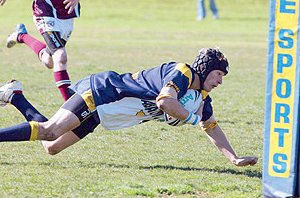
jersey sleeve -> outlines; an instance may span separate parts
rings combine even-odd
[[[163,87],[171,87],[177,92],[178,96],[178,98],[181,98],[186,92],[190,87],[194,79],[194,75],[189,66],[183,63],[178,63],[173,67],[171,67],[171,69],[163,79]]]
[[[204,100],[204,105],[202,114],[202,118],[201,121],[205,121],[209,119],[213,114],[213,109],[211,104],[212,100],[210,97],[211,96],[207,96]]]

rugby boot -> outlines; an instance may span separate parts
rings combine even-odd
[[[7,48],[11,48],[12,47],[18,43],[20,43],[18,39],[19,35],[23,34],[27,34],[27,32],[26,28],[24,24],[17,24],[16,29],[12,34],[11,33],[7,39],[6,44]]]
[[[0,87],[0,106],[4,106],[11,101],[12,97],[15,93],[22,93],[22,83],[20,81],[12,80],[11,80],[4,85]]]

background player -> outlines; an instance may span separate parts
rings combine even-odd
[[[73,30],[74,18],[80,17],[80,7],[79,0],[51,0],[47,1],[43,0],[34,0],[32,5],[33,13],[33,19],[38,30],[43,37],[46,43],[45,44],[28,34],[24,24],[18,24],[15,31],[9,36],[6,43],[8,48],[12,47],[17,43],[24,43],[32,49],[38,57],[41,62],[48,68],[53,68],[55,82],[61,94],[66,101],[69,98],[68,87],[71,83],[67,70],[67,53],[65,47],[68,40]],[[0,5],[4,4],[6,0],[0,0]]]

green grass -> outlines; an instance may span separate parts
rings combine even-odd
[[[259,157],[257,166],[240,168],[233,165],[213,147],[205,135],[197,127],[187,126],[175,128],[162,123],[153,122],[120,131],[105,131],[100,127],[92,134],[72,147],[55,156],[50,156],[45,153],[39,142],[0,143],[0,197],[165,197],[169,196],[178,197],[261,197],[262,157],[265,73],[268,26],[268,0],[251,0],[247,1],[231,0],[217,2],[220,12],[220,20],[213,20],[208,10],[208,18],[200,22],[196,22],[196,1],[174,0],[144,0],[140,1],[130,0],[107,1],[101,0],[83,0],[82,5],[82,17],[75,22],[75,29],[67,46],[69,71],[72,82],[92,73],[108,70],[114,70],[119,72],[136,71],[155,66],[168,61],[174,61],[191,63],[200,48],[219,46],[226,54],[230,62],[230,73],[225,79],[222,86],[212,93],[215,116],[239,155],[255,155]],[[4,82],[9,79],[14,78],[23,82],[25,95],[42,113],[49,117],[59,108],[63,101],[55,86],[51,71],[43,68],[33,53],[24,45],[17,46],[12,49],[5,49],[6,36],[14,29],[16,23],[25,22],[29,32],[42,40],[35,28],[31,16],[31,1],[9,0],[0,10],[1,24],[0,35],[0,81]],[[0,109],[0,128],[23,122],[24,118],[11,105]],[[16,12],[16,6],[21,9]]]

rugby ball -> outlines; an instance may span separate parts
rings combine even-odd
[[[185,95],[180,98],[179,101],[184,107],[185,109],[191,113],[196,113],[196,112],[203,103],[202,102],[202,96],[200,92],[196,90],[190,89],[188,89]],[[180,120],[171,116],[166,113],[164,113],[164,119],[166,123],[172,126],[181,126],[185,124]]]

